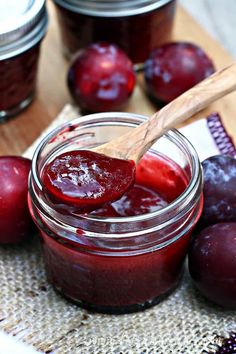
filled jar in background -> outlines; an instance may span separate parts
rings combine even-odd
[[[134,63],[141,63],[146,60],[151,50],[161,44],[170,40],[175,11],[176,0],[97,0],[79,0],[75,1],[71,0],[54,0],[56,6],[60,30],[65,54],[68,58],[77,51],[85,47],[94,42],[101,41],[106,41],[116,44],[123,49]]]
[[[87,149],[106,142],[133,129],[147,118],[146,117],[130,113],[99,113],[76,119],[57,128],[41,141],[33,157],[29,189],[29,203],[31,214],[40,231],[44,257],[48,278],[56,290],[82,307],[106,313],[123,313],[142,310],[158,303],[174,290],[180,281],[192,229],[200,216],[202,208],[202,177],[200,163],[196,152],[188,140],[177,131],[172,130],[158,140],[144,156],[137,166],[135,185],[131,188],[128,203],[117,201],[107,208],[105,205],[102,211],[82,214],[71,212],[69,207],[61,211],[48,200],[42,184],[42,171],[54,158],[62,153],[82,149]],[[139,198],[143,191],[152,193],[159,191],[161,207],[152,206],[148,209],[151,199]],[[109,212],[110,206],[115,210],[115,214]]]
[[[10,0],[10,1],[0,1],[0,75],[1,79],[0,84],[0,121],[6,119],[19,113],[31,103],[35,94],[37,70],[40,48],[40,44],[46,32],[48,20],[45,4],[45,0]]]

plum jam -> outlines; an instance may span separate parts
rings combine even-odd
[[[43,182],[44,170],[61,155],[102,144],[134,128],[146,118],[138,115],[127,113],[101,113],[78,118],[54,130],[40,143],[33,157],[29,189],[29,204],[31,213],[40,232],[44,257],[48,278],[56,290],[82,307],[106,313],[126,313],[144,309],[158,303],[176,288],[180,281],[192,229],[200,216],[202,208],[202,178],[200,165],[196,152],[188,141],[178,131],[171,131],[157,141],[144,156],[136,167],[135,183],[118,200],[106,203],[92,212],[82,213],[73,209],[60,196],[60,203],[49,198],[44,188]]]
[[[148,0],[144,1],[136,0],[115,0],[98,1],[90,0],[77,0],[76,2],[72,0],[54,0],[56,7],[64,49],[66,56],[70,56],[80,49],[85,47],[94,42],[101,41],[105,41],[116,44],[124,50],[134,63],[140,63],[146,60],[151,50],[157,46],[170,40],[171,33],[175,10],[175,0]]]
[[[74,212],[83,212],[95,209],[106,203],[119,199],[133,184],[135,172],[135,163],[131,161],[114,158],[97,153],[93,151],[83,150],[76,150],[67,152],[58,156],[46,166],[43,172],[42,180],[44,187],[44,191],[48,198],[55,203],[55,207],[60,209],[60,206],[64,204],[65,208],[72,207]]]
[[[12,0],[9,2],[0,2],[0,74],[1,78],[0,87],[0,122],[19,113],[31,103],[35,93],[37,68],[40,50],[40,44],[46,31],[47,23],[47,14],[45,6],[45,0],[28,0],[22,1]]]

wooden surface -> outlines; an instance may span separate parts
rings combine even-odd
[[[236,32],[235,22],[236,6],[236,0],[229,0],[225,1],[219,0],[199,0],[195,1],[183,0],[179,0],[179,3],[185,7],[192,15],[213,37],[219,41],[224,48],[236,59],[236,48],[235,44]]]
[[[71,102],[66,85],[66,74],[69,64],[62,56],[61,46],[53,4],[48,2],[50,21],[49,29],[46,37],[42,45],[41,56],[39,66],[38,89],[37,97],[30,107],[24,112],[17,117],[7,122],[0,125],[0,154],[20,154],[29,146],[57,115],[66,103]],[[185,40],[195,42],[204,48],[213,59],[218,69],[233,62],[232,57],[195,22],[191,16],[179,7],[177,12],[173,35],[173,40]],[[198,115],[202,117],[213,111],[217,111],[221,114],[226,127],[229,132],[236,139],[236,92],[222,99]],[[158,108],[153,106],[144,94],[142,86],[142,78],[140,77],[133,96],[125,110],[141,114],[150,115]]]

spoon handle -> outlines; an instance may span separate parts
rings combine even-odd
[[[187,91],[164,107],[164,108],[157,112],[146,121],[128,134],[129,143],[127,145],[127,138],[123,137],[123,145],[121,140],[119,144],[123,147],[127,146],[126,158],[138,162],[139,160],[156,140],[169,130],[192,116],[216,100],[235,90],[236,90],[236,63],[233,64],[217,72]]]

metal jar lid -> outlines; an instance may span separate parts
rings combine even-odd
[[[54,0],[55,3],[65,8],[74,12],[91,16],[108,17],[122,17],[136,15],[145,13],[151,11],[155,10],[169,3],[174,0]]]
[[[45,4],[45,0],[1,0],[0,3],[0,61],[17,55],[31,48],[43,38],[47,28],[48,18]]]

